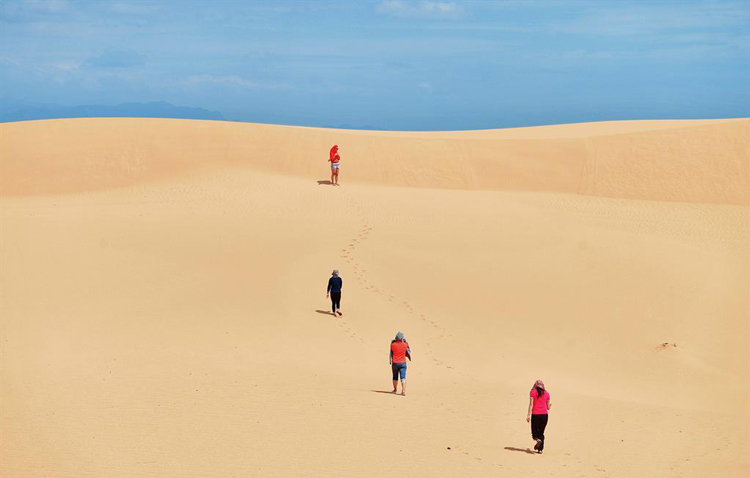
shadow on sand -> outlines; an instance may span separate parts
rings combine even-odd
[[[320,314],[329,315],[333,315],[332,311],[324,310],[317,309],[314,311]]]
[[[317,180],[318,185],[332,185],[332,182],[329,180]]]
[[[529,454],[536,455],[537,453],[528,448],[505,447],[504,447],[505,450],[520,452],[523,452]]]
[[[400,395],[391,391],[379,390],[371,390],[371,392],[383,394],[393,395],[396,396],[400,396]]]

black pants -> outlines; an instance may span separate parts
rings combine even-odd
[[[544,447],[544,432],[546,428],[548,421],[548,414],[533,414],[531,418],[531,426],[532,438],[542,440],[538,448],[541,451]]]
[[[332,292],[331,291],[330,296],[332,303],[332,310],[335,315],[336,310],[340,309],[341,292]]]

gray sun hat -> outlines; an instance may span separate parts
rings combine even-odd
[[[339,271],[337,270],[333,270],[332,273],[334,276],[338,276],[339,275]]]
[[[398,340],[403,340],[404,338],[404,334],[400,331],[396,333],[395,339]]]

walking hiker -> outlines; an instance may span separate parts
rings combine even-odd
[[[405,339],[403,333],[399,331],[391,342],[389,360],[392,369],[393,385],[392,393],[397,393],[397,385],[400,377],[401,384],[402,396],[406,396],[405,384],[406,386],[406,373],[407,365],[406,361],[407,357],[411,362],[411,354],[409,344]]]
[[[342,284],[342,280],[339,276],[339,270],[333,270],[332,275],[328,282],[327,289],[326,298],[330,297],[332,304],[332,315],[336,315],[341,316],[344,314],[340,311],[340,307]]]
[[[546,390],[543,380],[537,380],[531,390],[528,411],[526,421],[531,423],[531,429],[532,437],[536,442],[534,449],[540,454],[543,452],[545,439],[544,434],[548,421],[548,412],[551,407],[550,395]]]

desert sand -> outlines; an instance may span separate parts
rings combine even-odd
[[[750,474],[749,352],[750,291],[750,120],[614,122],[466,132],[403,133],[350,131],[220,122],[148,119],[75,119],[0,124],[0,469],[4,477],[248,477],[457,477],[744,477]],[[526,414],[529,389],[541,377],[553,397],[544,455],[534,455]],[[390,395],[389,341],[400,329],[412,347],[407,397]],[[334,267],[344,279],[341,319],[330,315],[324,288]],[[334,142],[342,147],[341,187],[328,186],[327,151]]]

